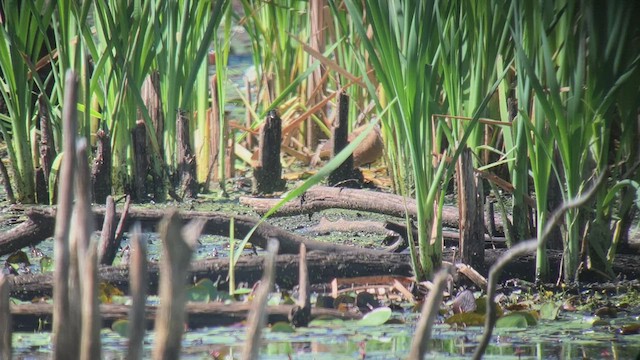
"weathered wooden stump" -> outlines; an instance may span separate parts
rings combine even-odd
[[[38,203],[45,204],[49,204],[48,184],[51,167],[56,156],[53,133],[48,108],[43,94],[38,97],[40,134],[39,139],[40,166],[36,171],[36,194]]]
[[[148,190],[147,187],[147,176],[149,169],[149,159],[150,155],[148,152],[149,147],[148,144],[147,133],[145,124],[143,120],[137,120],[136,125],[132,130],[132,137],[134,161],[134,176],[133,197],[136,202],[143,202],[147,200],[148,191],[153,188],[153,183]]]
[[[331,157],[333,158],[349,144],[348,135],[348,123],[349,97],[342,91],[339,96],[338,105],[338,112],[337,121],[332,129],[333,147],[331,151]],[[330,174],[327,181],[330,186],[353,187],[359,187],[363,181],[363,177],[360,171],[354,168],[353,154],[351,154],[339,167]]]
[[[286,183],[281,177],[282,167],[280,160],[281,130],[281,120],[276,111],[271,109],[260,132],[259,147],[259,159],[254,167],[253,190],[254,193],[270,193],[283,190]]]
[[[462,153],[458,161],[457,168],[458,193],[460,228],[460,250],[462,261],[474,268],[482,268],[484,261],[484,193],[482,190],[482,180],[474,174],[472,158],[470,149],[466,148]]]
[[[185,111],[179,110],[177,113],[176,125],[177,143],[177,152],[178,166],[177,170],[180,185],[179,187],[183,198],[195,198],[198,191],[198,184],[196,178],[196,158],[191,148],[189,136],[189,121]]]
[[[111,193],[112,182],[111,177],[112,157],[110,139],[108,134],[105,130],[101,129],[96,132],[97,148],[91,171],[91,186],[93,193],[93,198],[96,203],[105,203],[107,198]]]
[[[149,166],[146,173],[152,177],[152,184],[147,184],[147,192],[153,194],[154,200],[158,202],[163,202],[166,197],[166,185],[167,181],[164,162],[161,155],[164,154],[164,145],[163,141],[164,131],[164,114],[160,92],[160,77],[158,72],[155,71],[150,74],[146,78],[141,89],[141,95],[148,112],[154,131],[148,131],[149,136],[154,136],[158,146],[158,156],[152,156],[155,154],[148,154]],[[142,114],[139,114],[138,119],[144,121]]]

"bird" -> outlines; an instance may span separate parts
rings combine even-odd
[[[362,141],[355,149],[353,153],[353,159],[354,167],[360,167],[364,165],[370,164],[382,157],[384,150],[384,144],[381,133],[380,127],[377,124],[366,136]],[[314,155],[311,160],[310,164],[313,168],[319,163],[321,159],[329,159],[333,145],[332,139],[330,139],[319,145]],[[362,125],[351,132],[348,137],[349,142],[353,141],[356,137],[366,130],[369,125]]]

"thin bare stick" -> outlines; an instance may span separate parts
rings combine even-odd
[[[480,360],[488,345],[492,335],[493,329],[497,320],[497,313],[495,299],[498,278],[508,263],[520,256],[534,251],[539,247],[543,247],[552,231],[560,222],[563,216],[568,210],[582,206],[593,198],[599,185],[604,181],[606,172],[603,172],[591,187],[579,197],[566,202],[552,214],[545,226],[540,239],[531,239],[520,243],[514,246],[501,256],[491,268],[489,272],[487,295],[487,304],[485,325],[483,336],[473,356],[473,359]]]
[[[433,285],[426,300],[423,305],[421,315],[413,338],[410,352],[407,359],[414,360],[418,360],[423,359],[428,350],[428,346],[431,336],[435,319],[439,311],[443,296],[443,292],[447,284],[447,280],[450,274],[450,266],[438,271],[435,275],[433,281]]]
[[[54,351],[53,358],[57,359],[78,358],[78,337],[66,332],[69,319],[69,261],[70,257],[69,244],[69,237],[70,223],[73,206],[73,195],[75,160],[75,140],[77,117],[76,103],[77,99],[77,79],[75,73],[70,70],[66,72],[63,112],[62,118],[63,124],[63,148],[64,154],[59,174],[58,187],[58,202],[54,240],[54,256],[55,260],[54,279],[55,284],[53,294],[54,310],[52,331]]]
[[[310,300],[309,279],[309,275],[307,263],[307,250],[305,244],[300,244],[299,267],[299,276],[298,299],[297,304],[289,315],[289,320],[293,326],[299,327],[303,327],[307,326],[311,320],[311,307]]]
[[[12,358],[12,322],[10,306],[10,284],[4,275],[0,273],[0,359],[4,359],[8,360]]]
[[[98,359],[101,357],[101,347],[100,332],[102,327],[98,296],[98,264],[97,247],[98,243],[95,241],[91,241],[84,257],[84,262],[83,271],[81,275],[82,281],[82,328],[80,358],[85,360]]]
[[[104,220],[101,231],[99,251],[99,260],[102,265],[111,265],[118,249],[113,247],[115,235],[114,221],[115,223],[115,202],[112,196],[108,195],[106,199],[105,212]]]
[[[160,234],[163,244],[159,290],[160,304],[156,317],[155,328],[156,333],[153,351],[153,359],[179,359],[182,335],[184,330],[186,294],[184,289],[186,285],[186,276],[192,254],[197,244],[197,240],[204,225],[203,220],[195,220],[185,226],[182,231],[182,219],[176,210],[171,210],[164,217],[160,226]]]
[[[80,358],[87,360],[100,358],[100,336],[101,322],[98,298],[97,241],[91,241],[94,220],[91,210],[90,174],[87,151],[87,140],[83,138],[77,141],[76,150],[77,163],[76,180],[76,201],[74,218],[75,222],[74,229],[75,240],[77,245],[78,277],[80,281],[78,285],[81,291],[80,304],[75,315],[80,319],[81,327]]]
[[[121,214],[121,216],[117,227],[115,233],[114,238],[114,242],[118,244],[119,247],[119,245],[123,235],[127,218],[129,212],[131,201],[131,196],[127,194],[126,198],[124,208]]]
[[[275,260],[279,245],[277,240],[270,239],[267,248],[264,271],[259,287],[253,301],[254,302],[249,314],[247,322],[248,322],[246,334],[246,338],[241,359],[246,360],[257,359],[261,341],[261,332],[266,320],[266,309],[268,296],[273,286],[275,278]]]
[[[298,305],[304,308],[310,308],[309,279],[307,263],[307,252],[305,244],[300,244],[300,253],[299,276],[299,294]]]
[[[130,276],[130,288],[132,303],[131,309],[129,313],[129,327],[130,331],[129,335],[128,352],[127,359],[132,360],[142,359],[143,351],[143,340],[146,326],[145,317],[145,302],[148,284],[147,257],[147,249],[145,240],[141,237],[141,227],[139,223],[136,223],[133,228],[131,242],[131,258],[129,266]]]

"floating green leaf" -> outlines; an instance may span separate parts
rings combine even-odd
[[[520,312],[515,312],[517,313],[512,313],[505,316],[497,320],[496,324],[496,328],[528,328],[528,322],[527,318],[526,313]]]
[[[480,326],[484,325],[485,319],[485,314],[473,313],[464,313],[456,314],[452,316],[445,320],[445,323],[450,325],[467,326]]]
[[[383,324],[387,322],[391,317],[392,311],[389,307],[382,307],[373,310],[365,315],[362,319],[358,321],[358,326],[378,326]]]
[[[125,338],[129,338],[129,321],[124,319],[114,321],[111,327],[112,330],[121,336]]]
[[[296,331],[295,330],[289,323],[285,322],[277,322],[271,326],[271,332],[289,333],[293,333]]]
[[[548,302],[544,304],[543,304],[541,308],[540,309],[540,318],[546,320],[556,320],[559,314],[562,305],[561,303],[559,304],[555,302]]]

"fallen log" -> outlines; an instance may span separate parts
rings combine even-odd
[[[309,284],[325,284],[336,278],[351,278],[361,276],[388,275],[411,276],[410,256],[406,253],[381,253],[377,255],[355,252],[324,253],[315,251],[307,254]],[[52,291],[52,273],[40,274],[11,275],[7,277],[11,287],[11,297],[28,300],[44,296],[50,296]],[[228,289],[227,277],[229,266],[229,258],[200,260],[192,262],[188,274],[189,279],[195,283],[200,279],[207,278],[215,282],[220,279],[218,287],[223,290]],[[281,289],[292,289],[298,282],[299,255],[278,255],[276,266],[276,282]],[[236,265],[235,274],[237,283],[246,283],[250,286],[261,278],[263,257],[242,256]],[[521,257],[507,266],[500,281],[517,278],[532,282],[535,281],[535,253]],[[129,271],[127,266],[104,266],[99,269],[101,281],[111,284],[125,293],[129,294]],[[636,266],[640,261],[640,255],[617,254],[613,268],[614,272],[628,279],[640,279],[640,269]],[[158,263],[149,263],[149,294],[156,294],[158,281]],[[554,250],[548,250],[552,278],[557,278],[562,252]],[[486,249],[484,269],[488,269],[506,249]],[[581,281],[599,281],[603,279],[592,273],[590,277],[582,277]],[[451,260],[453,256],[453,250],[445,249],[442,259]],[[486,277],[486,270],[478,269]]]
[[[185,310],[187,314],[187,322],[189,329],[213,326],[223,326],[241,322],[245,320],[252,303],[234,303],[228,304],[220,302],[212,302],[208,303],[187,303]],[[13,316],[13,331],[45,331],[49,330],[48,326],[51,322],[53,308],[51,304],[43,303],[11,305],[11,312]],[[131,306],[116,304],[101,304],[100,311],[103,328],[109,328],[115,320],[127,319]],[[289,322],[287,318],[295,305],[279,305],[266,307],[269,324],[281,321]],[[311,308],[311,318],[328,316],[345,320],[361,319],[359,314],[339,311],[334,309]],[[147,327],[151,330],[157,311],[157,305],[147,305],[145,312],[145,318],[147,322]]]
[[[408,254],[398,254],[379,252],[375,254],[358,252],[339,252],[329,253],[314,251],[307,254],[309,282],[313,284],[330,282],[334,278],[344,278],[371,275],[393,275],[410,276],[412,272]],[[11,296],[25,300],[29,300],[44,296],[50,296],[52,289],[52,273],[43,274],[28,274],[15,276],[7,276],[12,288]],[[188,274],[188,279],[195,282],[206,277],[215,282],[219,279],[219,289],[228,289],[227,277],[229,266],[229,258],[200,260],[192,262]],[[276,266],[276,282],[280,288],[292,289],[298,282],[299,256],[295,255],[278,255]],[[246,283],[250,286],[261,278],[263,269],[263,257],[249,256],[242,256],[235,266],[235,275],[236,283]],[[129,294],[129,266],[103,266],[98,270],[101,281],[111,284],[124,292]],[[158,263],[149,263],[148,268],[149,294],[157,294],[159,268]]]
[[[415,199],[392,194],[368,190],[318,186],[313,186],[298,199],[285,204],[272,215],[279,217],[306,214],[311,214],[327,209],[336,208],[377,213],[403,218],[407,215],[413,218],[417,218],[417,211]],[[241,204],[252,207],[257,213],[262,215],[271,209],[281,199],[245,197],[238,198]],[[456,206],[444,205],[442,213],[443,227],[459,228],[459,212]],[[500,218],[495,218],[496,227],[502,228],[502,222]]]
[[[38,243],[53,235],[55,224],[55,217],[41,212],[27,212],[27,220],[8,231],[4,232],[0,232],[0,256],[12,253],[21,249]]]
[[[184,224],[193,219],[202,219],[206,221],[202,234],[229,236],[230,222],[234,218],[235,229],[234,238],[243,238],[258,224],[256,229],[249,238],[249,242],[264,249],[269,238],[277,238],[280,242],[279,254],[298,254],[300,244],[304,243],[309,251],[342,252],[348,252],[355,251],[355,248],[350,246],[317,241],[298,235],[248,216],[238,216],[215,212],[183,211],[181,215]],[[25,247],[35,245],[53,235],[56,211],[55,209],[29,208],[25,213],[28,219],[23,223],[8,231],[0,234],[0,256],[8,254]],[[125,220],[124,228],[130,228],[135,222],[140,222],[143,228],[155,228],[165,213],[163,210],[143,209],[130,209]],[[95,223],[100,224],[104,223],[105,208],[93,210]],[[360,248],[356,251],[372,254],[379,254],[385,252],[378,250]],[[121,216],[121,212],[116,212],[115,216]]]

